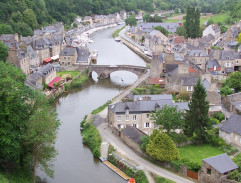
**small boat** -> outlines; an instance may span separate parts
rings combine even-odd
[[[115,40],[116,42],[120,42],[122,40],[118,37],[116,37]]]
[[[93,43],[94,41],[90,39],[89,38],[89,43]]]

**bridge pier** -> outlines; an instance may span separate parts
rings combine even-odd
[[[106,73],[102,72],[103,73],[98,74],[98,78],[101,79],[105,79],[110,78],[110,73]]]

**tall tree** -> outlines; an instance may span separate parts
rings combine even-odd
[[[176,147],[174,143],[169,136],[165,133],[162,133],[158,130],[156,129],[155,128],[149,138],[149,142],[147,146],[146,147],[146,151],[149,156],[157,160],[162,161],[169,161],[178,160],[180,157],[178,150]]]
[[[206,95],[207,97],[206,91],[204,87],[201,83],[201,82],[200,78],[197,83],[194,87],[194,91],[192,94],[191,100],[189,104],[188,103],[189,109],[190,110],[186,110],[186,114],[184,116],[185,124],[184,128],[184,132],[187,136],[192,137],[196,143],[203,143],[207,141],[208,134],[207,131],[210,127],[212,125],[210,125],[208,113],[209,109],[209,104],[206,100]]]
[[[160,130],[166,130],[167,133],[171,133],[169,132],[174,131],[177,129],[182,129],[184,123],[182,118],[183,116],[183,112],[181,111],[177,111],[177,107],[170,107],[166,105],[164,105],[160,110],[156,110],[155,113],[153,113],[152,112],[151,117],[155,124],[159,126]]]
[[[31,116],[27,125],[26,133],[24,137],[24,143],[26,148],[31,149],[30,154],[32,158],[33,176],[33,182],[36,183],[36,168],[39,167],[48,175],[51,177],[53,176],[52,163],[51,163],[56,154],[56,151],[54,146],[56,137],[56,131],[60,123],[57,120],[57,115],[55,111],[51,107],[45,96],[42,95],[36,90],[34,100],[31,102],[35,104],[32,105],[33,113]]]
[[[191,38],[195,38],[200,37],[200,13],[198,8],[192,7],[187,7],[186,20],[185,24],[184,24],[186,35],[186,37]]]

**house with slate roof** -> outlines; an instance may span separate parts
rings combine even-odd
[[[224,123],[220,128],[219,131],[219,137],[223,138],[227,143],[236,145],[237,146],[241,148],[241,116],[237,114],[232,114]]]
[[[215,40],[219,38],[221,35],[221,31],[220,27],[216,24],[212,24],[208,26],[208,28],[207,26],[203,32],[203,36],[207,36],[208,34],[212,34],[215,38]]]
[[[187,57],[189,61],[197,66],[203,70],[205,70],[205,66],[206,62],[209,58],[209,56],[205,51],[201,50],[192,50],[188,52]]]
[[[150,113],[162,108],[162,106],[166,105],[171,106],[177,106],[178,111],[179,110],[183,110],[188,109],[188,103],[173,103],[173,99],[167,100],[139,100],[132,102],[119,102],[115,104],[112,104],[108,106],[108,123],[109,127],[114,128],[116,128],[120,130],[125,128],[128,125],[132,126],[139,129],[145,133],[150,134],[155,127],[153,122],[150,118]]]
[[[226,179],[230,172],[234,171],[234,170],[238,169],[238,167],[226,153],[212,157],[208,158],[202,160],[202,165],[200,173],[199,171],[198,181],[202,183],[220,183],[225,182],[224,180]]]
[[[78,55],[77,50],[75,47],[66,47],[60,52],[59,57],[59,61],[61,65],[63,65],[67,66],[68,64],[68,66],[73,65],[76,63]]]
[[[144,136],[146,136],[146,134],[137,128],[133,126],[128,125],[123,129],[121,130],[121,134],[120,136],[123,141],[129,146],[137,152],[141,154],[143,153],[140,149],[139,147],[142,142],[141,139]]]

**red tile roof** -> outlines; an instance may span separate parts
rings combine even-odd
[[[175,37],[174,40],[174,44],[184,44],[185,40],[184,36],[177,36],[179,37]]]
[[[56,83],[57,83],[63,78],[59,77],[57,77],[51,81],[48,85],[49,87],[54,88],[53,84]]]
[[[165,85],[165,79],[163,78],[149,78],[148,81],[149,84],[154,84]]]

